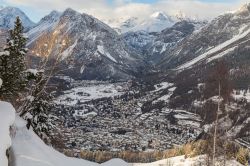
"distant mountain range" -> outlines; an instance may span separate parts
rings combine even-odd
[[[165,12],[159,11],[152,14],[147,18],[146,19],[142,19],[137,17],[132,17],[128,19],[121,18],[119,19],[113,19],[105,20],[103,21],[112,27],[112,28],[116,29],[119,33],[134,32],[138,31],[155,32],[160,32],[163,30],[172,26],[177,22],[187,20],[185,21],[202,22],[207,22],[205,21],[199,20],[195,18],[189,18],[185,16],[186,15],[181,12],[179,12],[175,15],[173,16],[167,15]]]
[[[245,5],[236,11],[222,15],[209,22],[186,18],[181,12],[175,16],[169,16],[162,12],[153,13],[149,18],[142,21],[134,17],[129,19],[124,22],[117,21],[115,25],[119,25],[116,29],[89,15],[79,13],[69,8],[63,12],[53,11],[35,24],[20,10],[16,8],[7,7],[0,10],[0,28],[5,29],[12,28],[15,17],[18,16],[22,19],[24,26],[28,30],[27,34],[29,38],[28,44],[32,55],[41,57],[46,56],[53,58],[60,56],[61,63],[66,65],[69,60],[74,62],[69,71],[77,78],[86,79],[117,79],[130,79],[140,72],[140,70],[146,66],[151,65],[156,66],[158,70],[173,69],[183,69],[188,68],[206,61],[211,62],[222,57],[228,57],[227,54],[236,54],[239,50],[244,51],[249,47],[239,47],[247,42],[249,31],[249,5]],[[123,34],[116,33],[118,28]]]

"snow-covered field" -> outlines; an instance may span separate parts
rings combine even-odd
[[[165,89],[174,85],[173,83],[166,82],[162,82],[162,83],[154,85],[155,89],[153,92],[157,92],[161,90]]]
[[[246,99],[248,103],[249,101],[250,103],[250,91],[248,90],[237,90],[239,91],[234,90],[232,96],[233,96],[235,100],[239,100]]]
[[[76,102],[85,102],[96,99],[107,97],[112,97],[122,95],[124,92],[124,85],[121,83],[114,83],[116,84],[108,83],[103,83],[99,82],[101,83],[89,83],[81,85],[78,85],[71,89],[63,92],[65,93],[56,99],[56,103],[59,104],[67,105],[72,106],[76,104],[78,103]]]
[[[154,104],[161,101],[169,102],[170,97],[172,96],[174,91],[175,91],[176,87],[172,87],[175,85],[172,83],[166,82],[162,82],[162,83],[154,85],[155,89],[155,90],[151,92],[160,92],[165,89],[169,89],[168,90],[169,93],[160,97],[152,102],[154,103]]]

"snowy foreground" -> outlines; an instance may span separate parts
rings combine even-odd
[[[11,146],[11,153],[10,153],[12,161],[10,165],[13,166],[163,166],[167,165],[178,166],[188,166],[200,164],[204,161],[204,156],[200,156],[195,158],[189,159],[185,159],[184,156],[175,157],[163,160],[158,161],[153,163],[139,164],[131,164],[127,163],[120,159],[114,159],[102,164],[99,164],[81,159],[67,157],[48,146],[31,130],[27,130],[26,126],[26,122],[18,116],[15,117],[15,111],[11,104],[4,102],[0,102],[0,126],[1,124],[0,133],[0,166],[8,166],[8,161],[6,155],[6,150]],[[9,129],[14,123],[16,131],[12,133],[12,145]],[[239,166],[241,165],[233,161],[228,161],[227,166]]]
[[[8,164],[8,160],[6,156],[6,151],[11,145],[11,139],[9,130],[10,126],[14,123],[15,117],[15,111],[11,104],[4,102],[0,102],[0,166],[7,166]]]
[[[193,158],[186,158],[185,160],[185,156],[177,156],[179,157],[174,157],[158,161],[151,163],[137,164],[133,164],[133,166],[201,166],[206,165],[206,157],[204,156],[200,156]],[[225,165],[228,166],[244,166],[233,160],[228,160]],[[218,166],[223,165],[217,162],[216,166],[217,165]]]

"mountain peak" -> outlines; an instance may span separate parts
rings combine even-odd
[[[55,10],[51,11],[53,12],[49,12],[51,13],[46,16],[42,18],[40,22],[47,21],[51,21],[51,22],[59,20],[58,19],[61,15],[61,13]]]
[[[250,3],[247,3],[243,5],[235,12],[240,13],[245,13],[250,11]]]
[[[18,8],[14,7],[8,7],[10,6],[6,7],[0,9],[1,15],[4,15],[2,14],[7,15],[11,15],[15,14],[17,16],[24,16],[25,15],[26,16],[24,12]]]
[[[167,20],[168,18],[168,16],[164,13],[165,12],[159,11],[154,13],[149,17],[154,18],[160,20]]]
[[[175,15],[176,18],[180,20],[185,20],[187,18],[186,14],[182,11],[178,11]]]
[[[56,10],[54,10],[49,14],[52,15],[58,15],[62,13]]]
[[[1,9],[0,10],[0,27],[5,29],[9,29],[14,27],[14,22],[17,16],[19,16],[22,21],[23,24],[25,28],[29,28],[34,26],[35,25],[26,15],[23,11],[18,8],[14,7],[6,7]]]
[[[76,11],[71,8],[67,8],[63,13],[63,15],[71,15],[80,14],[80,13]]]

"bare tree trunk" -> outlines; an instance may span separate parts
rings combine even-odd
[[[216,145],[217,135],[218,121],[220,108],[221,92],[221,84],[219,81],[219,95],[218,106],[216,114],[215,128],[214,131],[213,146],[213,154],[212,161],[212,165],[215,166],[215,162],[216,150]]]

